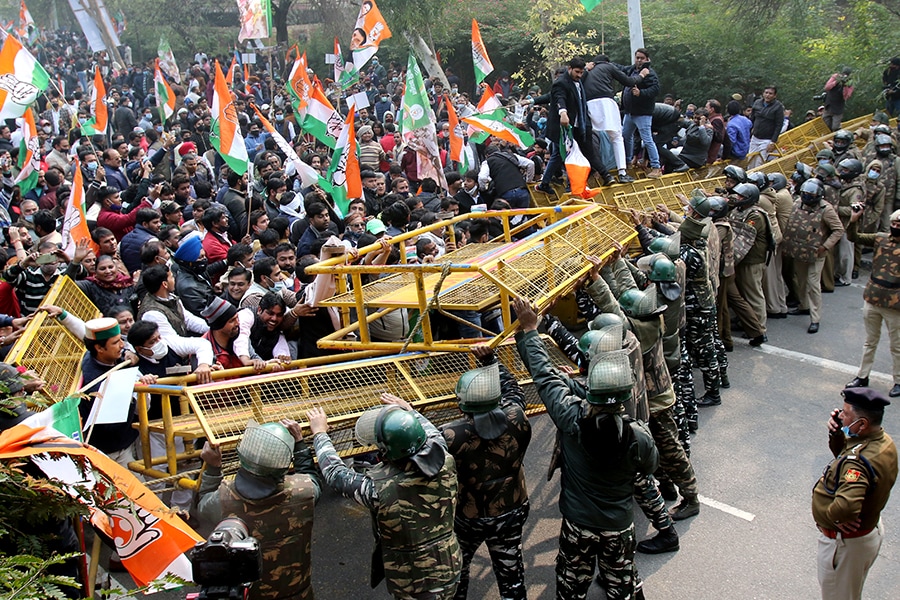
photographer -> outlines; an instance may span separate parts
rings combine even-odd
[[[309,448],[304,441],[299,424],[291,420],[283,420],[279,423],[253,424],[247,428],[237,450],[240,466],[236,474],[223,480],[221,450],[206,443],[200,457],[208,464],[199,489],[199,516],[206,525],[214,525],[226,516],[236,516],[246,523],[250,534],[258,540],[263,553],[262,578],[250,588],[249,599],[293,599],[312,598],[310,553],[314,507],[321,494],[321,483]],[[293,460],[295,474],[286,475]]]
[[[883,91],[885,99],[886,112],[892,117],[900,115],[900,57],[893,57],[890,61],[888,68],[884,70],[882,77],[883,87]]]
[[[852,71],[850,67],[844,67],[840,73],[832,74],[824,86],[824,104],[825,110],[822,117],[832,133],[840,129],[846,101],[850,98],[854,90],[850,78]]]

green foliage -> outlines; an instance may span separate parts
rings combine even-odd
[[[44,559],[29,555],[6,556],[0,555],[0,597],[8,600],[38,598],[64,600],[66,596],[59,586],[81,587],[79,583],[71,577],[54,575],[47,572],[48,568],[54,565],[61,564],[71,558],[78,556],[77,554],[63,554]]]

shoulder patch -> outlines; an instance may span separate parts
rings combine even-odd
[[[855,469],[848,469],[844,477],[845,481],[850,482],[854,482],[858,481],[862,473]]]

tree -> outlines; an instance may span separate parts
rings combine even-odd
[[[445,87],[449,87],[446,76],[437,58],[430,24],[439,22],[444,14],[445,0],[420,0],[413,2],[406,0],[381,0],[378,5],[389,26],[394,34],[398,33],[408,42],[416,56],[430,77],[435,78],[442,82]]]
[[[279,44],[287,44],[289,40],[288,26],[287,17],[294,0],[270,0],[271,5],[273,25],[276,32],[276,42]]]

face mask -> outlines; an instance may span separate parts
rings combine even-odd
[[[90,162],[92,163],[86,163],[86,168],[92,173],[96,172],[99,166],[99,163],[95,162]]]
[[[868,171],[867,175],[868,179],[873,180],[877,180],[880,176],[880,172],[873,169]]]
[[[543,117],[542,117],[538,119],[538,125],[539,127],[543,127],[545,126],[547,122],[547,118]]]
[[[109,210],[115,212],[119,212],[123,209],[121,204],[112,204],[109,206]]]
[[[168,347],[165,341],[161,339],[150,348],[152,354],[152,358],[155,360],[160,360],[168,355]]]
[[[277,114],[275,118],[276,118],[276,121],[280,122],[284,120],[284,115],[278,114]]]
[[[845,436],[849,438],[854,438],[858,437],[858,433],[852,433],[849,428],[859,421],[859,418],[847,426],[843,426],[841,429]]]
[[[34,221],[34,215],[32,214],[30,215],[24,215],[24,220],[29,223],[33,223]]]
[[[52,133],[52,127],[50,126],[45,126],[41,129],[44,133],[48,134]]]
[[[387,96],[381,96],[381,101],[383,102],[387,102],[389,99],[389,97]]]
[[[205,271],[208,265],[208,260],[205,258],[197,260],[193,263],[195,270],[199,272]]]
[[[84,125],[86,123],[87,119],[84,117],[80,117],[79,116],[78,121],[80,125]]]
[[[163,131],[163,127],[161,126],[156,126],[155,128],[157,132],[162,133]]]
[[[889,156],[891,153],[891,148],[880,148],[876,151],[878,156],[885,157]]]
[[[284,281],[274,281],[272,286],[267,291],[278,293],[282,292],[285,287]]]
[[[900,238],[900,227],[891,226],[890,229],[890,233],[892,237]]]

